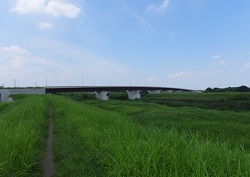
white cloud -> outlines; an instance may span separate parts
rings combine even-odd
[[[152,77],[148,77],[150,78],[146,78],[146,81],[158,81],[158,78]]]
[[[144,25],[151,30],[153,29],[151,25],[140,15],[135,11],[126,3],[124,1],[124,7],[125,9],[128,13],[142,24]]]
[[[248,72],[248,71],[250,68],[250,62],[245,63],[238,71],[238,74],[245,73],[243,72]]]
[[[162,3],[158,5],[154,4],[149,5],[147,9],[147,10],[152,11],[162,11],[167,10],[165,9],[169,6],[170,0],[163,0],[163,2]]]
[[[9,46],[11,47],[2,47],[0,51],[0,58],[3,58],[4,63],[5,61],[6,66],[9,66],[9,69],[25,67],[24,66],[27,64],[31,64],[44,65],[50,66],[54,65],[53,63],[44,59],[42,59],[33,55],[25,49],[23,49],[17,46],[13,45]],[[26,68],[21,68],[24,69],[28,69]]]
[[[220,60],[218,63],[218,65],[225,65],[226,63],[226,61],[224,60]]]
[[[245,64],[245,68],[250,68],[250,62],[249,62]]]
[[[46,22],[42,22],[38,24],[38,28],[41,29],[52,29],[53,27],[54,26],[50,23]]]
[[[13,45],[9,46],[11,47],[4,47],[1,49],[3,52],[7,52],[8,54],[19,55],[24,55],[30,53],[28,51],[17,46]]]
[[[150,86],[148,85],[154,86],[152,85],[158,86],[159,82],[159,79],[155,77],[148,77],[147,79],[146,77],[145,84],[145,85]]]
[[[130,14],[134,17],[141,23],[146,26],[150,29],[152,30],[153,29],[151,25],[144,19],[140,16],[134,11],[130,10]]]
[[[72,18],[77,17],[81,10],[80,8],[73,4],[65,2],[64,0],[49,0],[47,4],[45,0],[16,0],[16,3],[12,11],[21,14],[41,13],[45,13],[51,15],[55,17],[59,17],[63,16],[65,17]]]
[[[23,14],[34,13],[40,13],[44,11],[45,7],[45,0],[16,0],[16,4],[14,8],[11,10],[17,13]]]
[[[192,75],[192,73],[188,71],[180,71],[182,72],[178,72],[173,74],[168,75],[168,78],[171,79],[182,79],[188,77]]]
[[[46,13],[47,13],[55,17],[65,16],[70,18],[77,17],[81,10],[76,6],[75,5],[64,2],[61,0],[50,0],[46,7]]]
[[[39,85],[43,86],[45,83],[45,71],[48,71],[48,85],[78,85],[82,84],[82,74],[84,74],[84,85],[109,85],[111,80],[113,85],[124,85],[129,84],[129,76],[131,76],[131,72],[128,66],[114,62],[110,59],[104,58],[87,51],[80,47],[66,43],[55,41],[47,41],[36,39],[30,42],[31,45],[35,45],[34,48],[38,49],[35,54],[29,48],[29,51],[21,48],[17,46],[13,47],[0,47],[0,58],[1,62],[0,69],[0,82],[4,83],[5,86],[13,86],[13,79],[17,79],[18,85],[23,86],[27,86],[34,85],[35,81]],[[20,55],[25,53],[27,55]]]
[[[217,59],[221,57],[220,55],[216,55],[211,58],[216,59]]]
[[[18,85],[23,86],[28,86],[33,85],[33,83],[37,81],[41,85],[43,82],[43,76],[41,76],[46,69],[47,68],[61,68],[61,65],[52,61],[52,60],[45,58],[36,56],[27,50],[17,46],[13,45],[9,47],[4,47],[0,48],[0,56],[1,60],[0,73],[0,79],[2,83],[6,86],[12,86],[13,82],[12,84],[13,79],[17,79],[18,81]]]
[[[222,59],[221,55],[216,55],[211,58],[214,59],[217,63],[219,65],[225,65],[226,63],[226,61]]]
[[[54,65],[50,62],[40,58],[33,55],[25,49],[23,49],[17,46],[13,45],[9,46],[11,47],[2,47],[0,51],[0,57],[5,59],[3,60],[5,63],[9,68],[10,69],[28,69],[24,67],[28,64],[47,65]]]
[[[177,87],[195,89],[205,89],[208,87],[214,87],[220,84],[221,83],[226,79],[222,78],[225,77],[224,73],[220,70],[212,70],[208,71],[204,70],[196,71],[189,71],[185,70],[187,71],[183,71],[171,74],[168,75],[167,80],[168,85],[172,87]],[[228,76],[227,74],[226,77]]]

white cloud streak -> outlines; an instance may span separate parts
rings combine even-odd
[[[147,9],[149,11],[155,11],[160,12],[161,11],[165,11],[169,5],[170,1],[171,0],[163,0],[163,2],[162,3],[158,5],[154,4],[149,5]]]
[[[158,78],[152,77],[148,77],[150,78],[146,78],[146,81],[158,81]]]
[[[215,55],[211,58],[214,59],[217,63],[219,65],[225,65],[226,63],[226,61],[222,59],[221,55]]]
[[[41,29],[52,29],[53,27],[54,26],[50,23],[46,22],[41,22],[38,24],[38,28]]]
[[[130,9],[129,11],[132,16],[136,18],[139,22],[146,26],[151,30],[154,28],[145,20],[134,11]]]
[[[149,21],[147,21],[140,15],[135,11],[125,2],[124,3],[124,7],[125,9],[128,13],[142,24],[148,28],[148,29],[152,30],[153,28],[150,23],[147,22]]]
[[[75,5],[70,3],[68,3],[63,0],[49,0],[47,4],[46,2],[48,1],[44,0],[16,0],[16,3],[14,7],[11,11],[15,12],[19,14],[26,14],[41,13],[51,15],[54,17],[60,17],[62,16],[70,18],[74,18],[78,16],[81,11],[81,9]]]
[[[188,71],[180,71],[182,72],[178,72],[173,74],[169,74],[168,77],[170,79],[183,79],[192,75],[192,73]]]
[[[30,53],[28,51],[17,46],[13,45],[9,46],[11,47],[2,47],[1,49],[2,51],[11,55],[24,55]]]
[[[226,63],[226,61],[224,60],[220,60],[218,63],[218,65],[225,65]]]
[[[81,77],[84,72],[84,85],[106,85],[110,84],[110,75],[112,80],[112,84],[119,85],[124,85],[123,83],[131,74],[130,69],[126,66],[113,62],[108,59],[103,58],[75,46],[67,44],[50,41],[37,40],[33,42],[39,46],[35,46],[42,49],[42,53],[37,53],[35,54],[18,46],[13,45],[8,47],[0,47],[0,59],[1,63],[0,70],[0,81],[6,85],[4,86],[12,86],[13,79],[18,79],[20,86],[28,86],[33,85],[37,81],[39,86],[44,83],[44,76],[46,69],[48,72],[48,80],[50,85],[77,85],[81,84]],[[74,62],[72,62],[72,58],[74,58]]]
[[[249,68],[250,70],[250,62],[249,62],[245,64],[245,68]]]
[[[23,67],[27,64],[34,63],[32,64],[43,65],[53,65],[52,63],[40,58],[33,55],[27,50],[20,47],[18,46],[12,45],[9,47],[2,47],[0,51],[0,54],[1,58],[4,58],[5,64],[8,66],[16,68],[26,69],[28,68],[21,68]]]
[[[216,55],[211,58],[216,59],[217,59],[221,57],[220,55]]]

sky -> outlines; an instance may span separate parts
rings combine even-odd
[[[151,86],[174,87],[192,89],[205,89],[209,87],[217,87],[224,88],[245,85],[250,87],[250,0],[235,1],[221,0],[0,0],[0,85],[7,87],[17,86],[21,87],[36,86],[120,86]]]

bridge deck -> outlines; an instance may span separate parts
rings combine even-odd
[[[50,93],[69,92],[82,92],[107,91],[123,91],[140,90],[144,91],[145,90],[158,90],[167,91],[171,90],[176,91],[192,91],[188,89],[177,88],[165,87],[159,87],[141,86],[66,86],[48,86],[50,87],[45,87],[45,88],[46,93]]]

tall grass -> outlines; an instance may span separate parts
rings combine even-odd
[[[36,96],[33,96],[28,98],[11,103],[5,104],[0,104],[0,175],[4,177],[11,176],[42,176],[41,165],[41,161],[42,157],[44,140],[46,135],[47,128],[46,126],[47,122],[45,118],[46,107],[42,99]]]
[[[172,93],[152,94],[148,94],[141,98],[145,101],[152,103],[156,103],[169,106],[176,107],[187,106],[204,108],[209,109],[229,110],[240,111],[245,111],[250,110],[250,93],[225,92],[223,93]]]
[[[165,105],[154,104],[152,103],[147,103],[139,101],[135,102],[129,101],[126,102],[122,101],[111,101],[107,102],[95,101],[85,101],[85,103],[95,106],[102,109],[111,111],[112,112],[116,112],[120,114],[129,116],[131,120],[137,124],[142,125],[146,127],[153,127],[162,129],[163,131],[171,129],[182,131],[190,131],[194,133],[194,134],[198,133],[201,138],[208,138],[214,141],[229,142],[233,146],[245,146],[246,149],[250,150],[250,116],[249,112],[244,111],[240,112],[230,111],[223,111],[197,108],[193,107],[169,107]]]
[[[212,142],[208,140],[202,140],[196,135],[189,132],[180,132],[173,130],[164,130],[153,127],[146,127],[133,123],[124,115],[109,111],[101,110],[92,106],[81,104],[59,97],[52,96],[50,99],[53,106],[56,126],[55,135],[56,140],[55,144],[56,176],[112,176],[116,177],[123,176],[217,176],[250,176],[250,156],[249,151],[244,150],[244,148],[230,148],[227,143],[216,142]]]

